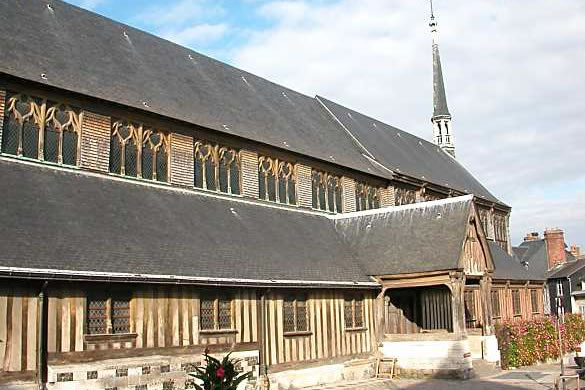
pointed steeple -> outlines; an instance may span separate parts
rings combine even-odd
[[[433,114],[431,120],[433,127],[434,143],[438,145],[453,157],[455,157],[455,150],[451,120],[451,116],[448,109],[442,70],[439,51],[438,40],[437,23],[434,16],[432,4],[432,0],[430,0],[431,4],[431,16],[429,26],[431,27],[432,41],[433,65]]]

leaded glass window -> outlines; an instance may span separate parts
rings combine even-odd
[[[496,289],[491,291],[491,297],[492,313],[492,317],[495,318],[500,318],[501,316],[500,302],[499,295],[499,290]]]
[[[380,200],[379,189],[364,183],[356,182],[356,192],[355,196],[356,202],[356,211],[360,211],[372,209],[380,208]]]
[[[306,298],[302,297],[287,297],[283,303],[283,324],[284,332],[304,332],[308,331],[308,322],[307,317],[308,315]]]
[[[494,227],[495,240],[498,245],[507,251],[507,220],[506,216],[502,214],[498,214],[494,213],[493,219]]]
[[[235,149],[203,141],[198,141],[194,143],[194,155],[195,161],[194,180],[195,186],[204,189],[239,195],[240,193],[240,153]]]
[[[341,178],[321,171],[313,170],[312,173],[312,208],[333,212],[342,213],[342,191]]]
[[[203,330],[214,330],[231,329],[233,328],[232,317],[232,300],[227,298],[204,298],[200,300],[200,328]]]
[[[416,203],[416,191],[413,189],[401,187],[395,187],[395,205],[397,206]]]
[[[61,164],[76,166],[78,162],[82,116],[80,110],[70,106],[20,94],[9,94],[7,102],[2,141],[2,152],[9,154]]]
[[[512,299],[513,315],[516,316],[521,316],[521,312],[520,291],[516,289],[512,291]]]
[[[532,313],[535,314],[539,313],[540,312],[539,308],[538,299],[538,291],[535,289],[531,289],[530,291],[531,303]]]
[[[363,297],[352,297],[344,299],[344,321],[346,329],[359,328],[364,327],[364,308]]]
[[[259,173],[259,198],[265,200],[286,204],[290,204],[294,205],[297,203],[296,194],[296,167],[291,163],[265,156],[261,156],[258,161]]]
[[[113,297],[99,295],[95,296],[91,296],[87,298],[87,334],[121,334],[130,332],[130,302],[129,298],[123,297]]]
[[[110,172],[126,176],[135,177],[164,182],[168,182],[168,177],[170,146],[169,135],[161,131],[145,127],[141,124],[122,120],[115,120],[112,125],[110,156]]]

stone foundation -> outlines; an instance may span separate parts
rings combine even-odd
[[[340,363],[332,364],[324,364],[308,368],[292,369],[269,374],[270,382],[270,390],[292,390],[306,387],[332,383],[344,380],[354,380],[372,378],[374,374],[375,359],[356,359]]]
[[[472,361],[470,345],[468,339],[462,340],[444,340],[388,341],[384,341],[380,350],[384,357],[396,357],[400,376],[411,376],[418,377],[422,376],[443,377],[447,377],[465,379],[472,377],[473,373]]]
[[[75,389],[98,390],[169,390],[192,389],[194,381],[187,373],[194,371],[194,367],[204,364],[204,357],[200,355],[185,355],[169,356],[156,355],[147,357],[116,359],[87,363],[81,363],[61,365],[49,365],[48,370],[48,380],[47,389],[52,390],[71,390]],[[241,360],[239,368],[242,372],[253,372],[250,382],[244,381],[237,390],[243,390],[251,387],[258,377],[258,351],[246,351],[244,352],[234,352],[231,356]],[[214,354],[214,357],[221,358],[226,354]]]

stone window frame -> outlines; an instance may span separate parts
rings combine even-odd
[[[352,295],[344,297],[344,325],[346,330],[365,329],[365,315],[364,311],[365,305],[365,300],[363,295]]]
[[[86,336],[119,335],[126,335],[131,334],[131,319],[130,310],[131,296],[123,293],[110,293],[92,292],[86,295],[86,299],[85,312],[86,314],[84,327]],[[104,302],[103,315],[103,319],[105,328],[105,332],[95,332],[91,330],[92,328],[89,323],[90,319],[96,316],[90,312],[97,311],[100,309],[92,309],[92,302]],[[126,311],[126,315],[116,314],[116,309],[121,309]],[[115,306],[119,301],[125,304],[119,308]],[[117,324],[121,321],[122,325]]]
[[[199,301],[199,327],[202,332],[228,332],[234,330],[234,301],[232,297],[227,295],[203,295]],[[213,309],[213,318],[210,320],[204,318],[203,310],[204,302],[211,302]],[[228,317],[229,315],[229,324],[222,324],[221,317],[221,310],[225,310],[225,307],[221,307],[221,304],[225,304],[226,302],[229,310]],[[212,325],[208,325],[208,322],[212,322]]]
[[[80,108],[72,106],[65,102],[27,94],[7,91],[5,103],[3,140],[1,153],[5,154],[68,167],[79,167],[81,162],[81,137],[83,117],[83,112]],[[19,125],[16,143],[16,153],[6,151],[5,139],[8,133],[7,128],[12,117]],[[25,133],[32,131],[29,127],[27,131],[26,125],[31,123],[36,133],[35,147],[31,156],[26,155],[24,148],[25,142]],[[74,147],[69,153],[74,154],[74,163],[64,163],[65,135],[70,133],[76,136]],[[55,161],[50,161],[46,158],[47,136],[49,130],[57,134],[56,142]]]
[[[311,333],[309,322],[309,308],[307,296],[302,294],[291,294],[284,297],[283,302],[283,333],[286,335],[293,335]],[[304,317],[304,322],[300,319]]]

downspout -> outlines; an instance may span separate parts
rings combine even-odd
[[[37,360],[38,386],[39,390],[46,390],[47,374],[47,364],[46,341],[47,321],[47,317],[45,301],[45,291],[49,281],[44,281],[41,287],[38,297],[39,306],[38,331],[37,339],[38,337]]]

